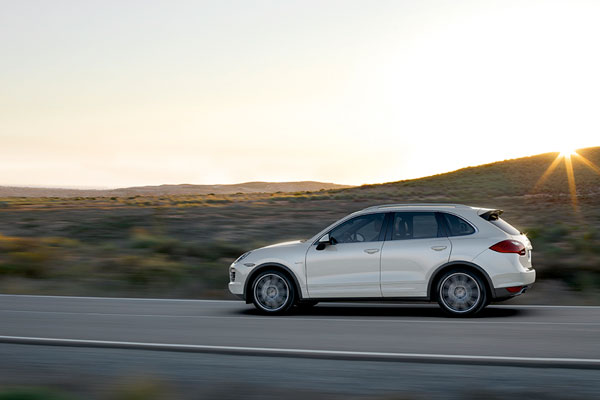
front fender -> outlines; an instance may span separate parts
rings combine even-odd
[[[285,271],[291,278],[295,286],[298,298],[303,299],[307,297],[307,293],[306,286],[303,281],[299,280],[296,274],[292,269],[285,265],[277,262],[265,262],[253,268],[246,279],[243,297],[247,304],[252,301],[252,297],[250,294],[252,283],[256,276],[262,271],[269,269],[279,269]],[[302,270],[304,267],[304,263],[302,263]],[[299,275],[303,277],[303,274]]]

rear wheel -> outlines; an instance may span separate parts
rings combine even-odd
[[[295,287],[286,274],[276,270],[268,270],[260,273],[254,281],[252,286],[253,302],[256,308],[263,313],[272,314],[281,314],[286,312],[293,306],[295,299]]]
[[[468,270],[453,270],[444,274],[439,281],[437,287],[437,296],[439,305],[448,315],[456,317],[473,316],[483,309],[488,303],[488,295],[486,291],[486,286],[478,275]]]

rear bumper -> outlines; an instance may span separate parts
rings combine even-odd
[[[498,274],[492,277],[492,281],[494,282],[493,295],[493,300],[502,300],[514,297],[523,294],[533,286],[536,278],[536,272],[533,268],[529,269],[525,269],[519,266],[520,271],[500,274]]]
[[[525,269],[518,263],[516,272],[512,272],[497,274],[492,277],[492,282],[494,283],[494,287],[492,291],[493,299],[496,300],[505,300],[523,294],[532,287],[536,276],[535,269],[531,268]]]
[[[494,288],[493,292],[493,299],[496,300],[505,300],[522,294],[533,287],[533,284],[529,284],[527,285],[523,285],[521,289],[520,290],[516,292],[512,292],[507,289],[509,288]]]
[[[518,270],[514,272],[505,272],[496,274],[491,276],[491,278],[495,288],[501,288],[519,286],[524,286],[529,285],[534,283],[536,278],[536,271],[533,269],[524,270],[526,269],[517,266]]]

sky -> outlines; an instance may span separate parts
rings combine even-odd
[[[379,183],[425,176],[489,162],[553,151],[600,145],[600,1],[328,1],[232,0],[204,1],[80,1],[0,1],[0,185],[67,187],[118,187],[169,183],[220,184],[254,181],[285,181],[312,180],[350,184]]]

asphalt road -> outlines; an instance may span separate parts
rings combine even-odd
[[[0,390],[7,386],[46,386],[77,394],[80,399],[214,399],[284,399],[288,400],[353,399],[359,400],[488,399],[597,399],[600,391],[600,374],[597,370],[449,364],[363,361],[228,355],[195,353],[73,347],[0,344]],[[148,383],[166,391],[162,396],[119,396],[114,393],[133,386],[145,387]]]
[[[31,338],[106,341],[126,347],[128,343],[180,346],[198,351],[204,350],[250,352],[265,356],[271,350],[279,350],[291,355],[330,357],[344,356],[353,357],[401,354],[428,357],[481,357],[481,361],[536,359],[541,363],[555,359],[587,361],[600,367],[600,307],[491,306],[479,319],[453,319],[444,317],[436,305],[368,304],[322,303],[311,309],[280,317],[258,315],[252,306],[235,301],[163,300],[17,296],[0,296],[0,341],[6,341]]]
[[[434,398],[474,398],[496,396],[527,396],[531,398],[594,397],[600,390],[600,307],[556,307],[507,305],[490,307],[479,319],[451,319],[444,317],[435,305],[376,304],[320,304],[312,309],[281,317],[267,317],[257,314],[251,306],[235,301],[120,299],[0,295],[0,385],[28,385],[32,383],[69,388],[82,392],[93,390],[102,392],[129,377],[150,376],[179,389],[177,397],[196,396],[227,398],[302,398],[371,397],[395,395]]]

